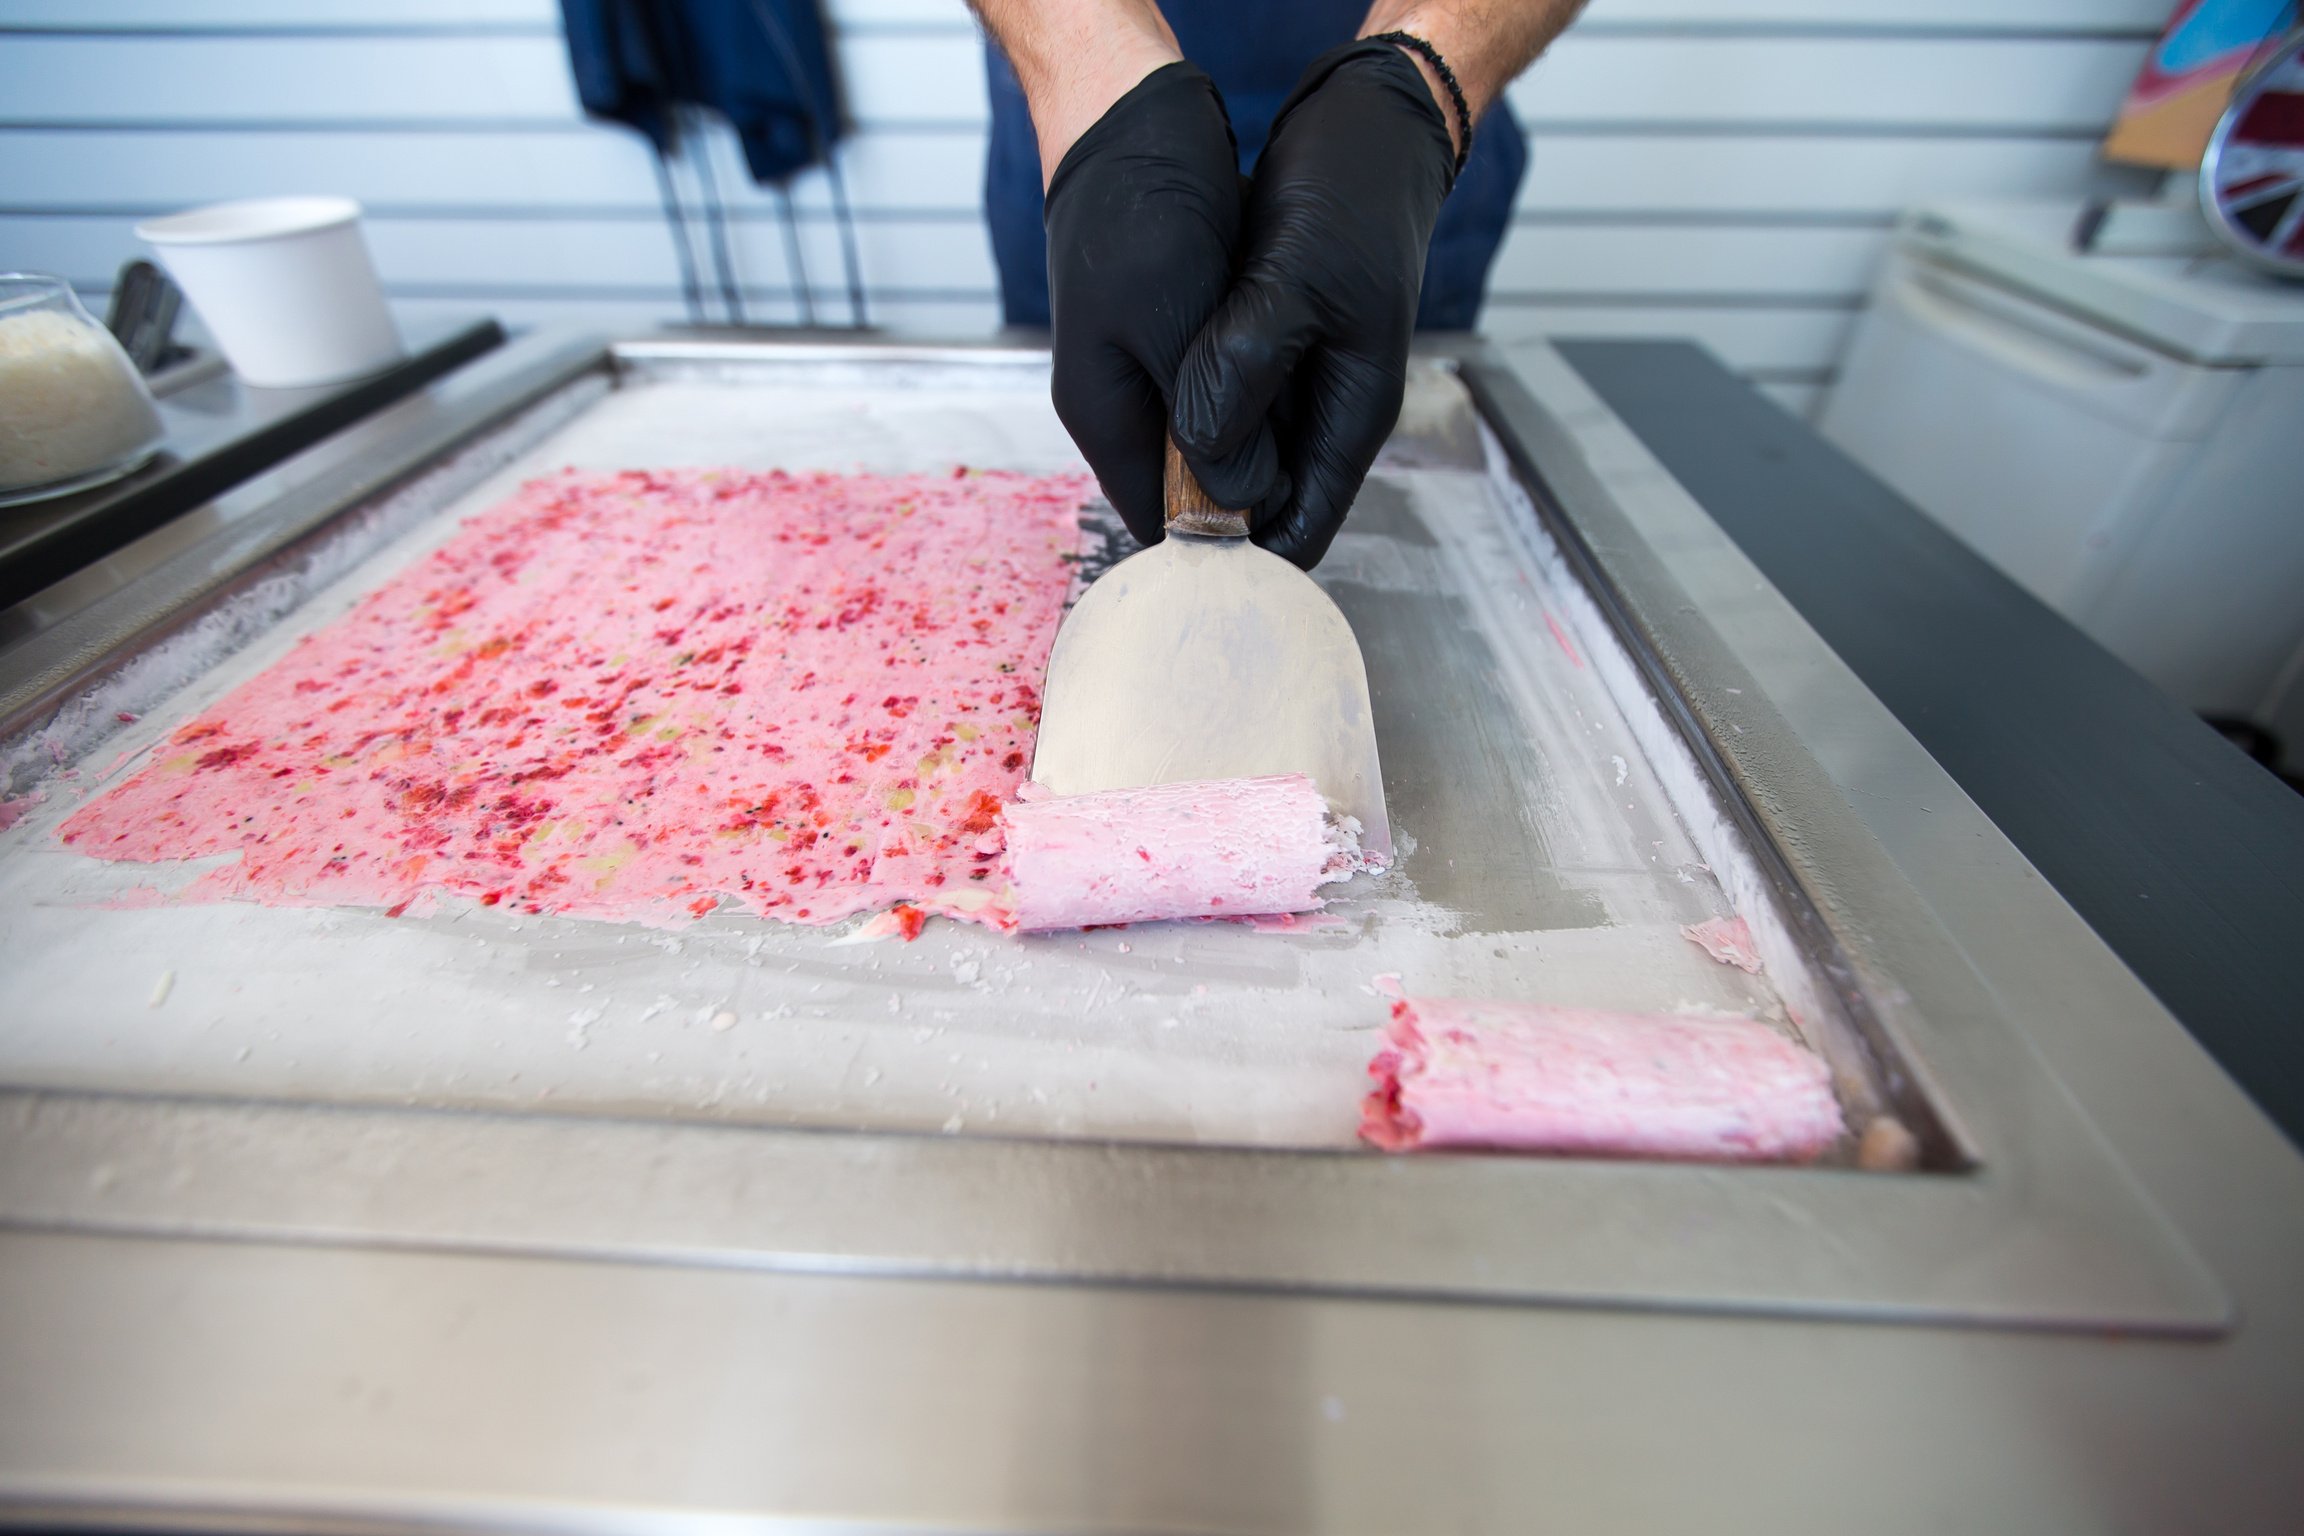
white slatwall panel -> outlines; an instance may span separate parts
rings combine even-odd
[[[0,104],[10,120],[92,125],[111,122],[236,123],[260,119],[281,125],[486,123],[576,126],[582,120],[560,39],[544,33],[429,35],[120,34],[12,34],[0,52]],[[840,49],[849,109],[864,124],[980,125],[988,114],[980,50],[965,32],[856,33]]]
[[[478,216],[511,209],[621,211],[656,217],[660,210],[649,150],[634,133],[584,126],[564,130],[508,127],[413,130],[392,127],[331,132],[286,132],[192,127],[160,134],[144,130],[14,129],[3,140],[13,162],[0,170],[0,194],[7,206],[64,209],[156,207],[325,186],[359,198],[372,208],[457,209]],[[862,208],[980,217],[984,147],[975,131],[882,130],[861,134],[842,148],[842,164],[852,200]],[[715,174],[733,209],[765,214],[776,206],[768,193],[750,186],[731,140],[714,143]],[[820,172],[800,177],[793,192],[802,208],[829,211],[825,179]]]
[[[1605,26],[1829,26],[1856,29],[1968,27],[2008,31],[2158,31],[2172,10],[2171,0],[1731,0],[1591,0],[1584,23]],[[7,0],[0,4],[0,24],[74,29],[104,27],[186,29],[287,26],[313,30],[420,24],[519,24],[557,26],[557,0]],[[828,0],[828,13],[841,25],[966,26],[962,0]]]
[[[5,129],[0,207],[155,210],[229,197],[329,188],[357,197],[374,209],[455,209],[479,216],[511,209],[619,211],[655,217],[658,205],[648,152],[637,136],[603,130],[366,130],[314,133],[202,128],[65,130]],[[1793,216],[1881,222],[1914,199],[1944,195],[1991,196],[2062,192],[2081,184],[2096,156],[2093,140],[2061,137],[1943,137],[1920,132],[1863,136],[1651,134],[1550,136],[1535,144],[1520,207],[1526,217],[1672,215],[1725,220]],[[983,144],[976,134],[894,129],[865,133],[844,148],[842,161],[852,198],[865,209],[978,216]],[[713,162],[733,208],[766,214],[774,203],[745,182],[731,145],[721,144]],[[802,176],[793,191],[801,208],[828,210],[822,175]]]
[[[1742,127],[1795,123],[1821,128],[1913,125],[2067,132],[2101,130],[2142,60],[2146,45],[2122,38],[1958,37],[1646,36],[1571,32],[1507,92],[1530,129],[1644,128],[1662,122]],[[0,52],[0,106],[9,120],[64,124],[277,122],[282,124],[409,123],[575,124],[580,116],[562,45],[553,35],[469,35],[13,34]],[[965,31],[872,31],[845,34],[839,49],[850,111],[867,126],[980,125],[988,114],[979,44]]]
[[[369,243],[388,286],[449,289],[475,272],[500,272],[521,284],[563,288],[672,289],[678,281],[672,239],[662,219],[535,218],[491,219],[371,218],[366,225]],[[985,294],[997,284],[989,249],[974,221],[887,222],[862,221],[857,228],[864,278],[873,290]],[[0,249],[26,255],[36,267],[87,285],[102,281],[114,252],[134,246],[129,220],[106,216],[0,217]],[[782,230],[763,222],[745,221],[730,228],[730,243],[742,278],[752,286],[784,284]],[[838,277],[840,258],[836,228],[820,220],[804,227],[804,263],[822,282]]]
[[[1488,329],[1507,341],[1545,334],[1685,335],[1703,342],[1795,411],[1810,406],[1844,342],[1898,208],[1928,198],[2070,193],[2087,184],[2101,133],[2171,0],[1594,0],[1586,17],[1511,93],[1535,140],[1532,172],[1495,275]],[[680,314],[678,269],[647,153],[633,135],[579,118],[559,36],[557,0],[0,0],[0,266],[58,271],[96,294],[135,247],[137,217],[225,197],[333,189],[362,199],[387,287],[410,317],[494,311],[510,321],[645,325]],[[979,44],[960,0],[830,0],[851,107],[864,129],[842,153],[875,320],[949,335],[984,331],[996,318],[992,267],[978,212],[985,107]],[[755,318],[794,319],[801,311],[776,199],[749,186],[726,139],[712,145],[737,265]],[[805,271],[820,319],[845,317],[839,250],[820,173],[794,185]]]

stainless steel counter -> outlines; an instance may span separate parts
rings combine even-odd
[[[1766,907],[1796,1011],[1859,1059],[1861,1090],[1927,1131],[1927,1171],[1734,1170],[1011,1137],[940,1137],[725,1123],[638,1105],[569,1116],[521,1110],[26,1080],[0,1103],[0,1511],[27,1520],[154,1518],[386,1527],[1111,1530],[1670,1528],[2280,1529],[2304,1496],[2304,1474],[2282,1450],[2304,1395],[2304,1165],[1567,368],[1539,357],[1517,379],[1478,352],[1452,359],[1479,409],[1406,424],[1390,462],[1408,478],[1491,432],[1535,580],[1571,623],[1690,836],[1748,856],[1725,880],[1738,908]],[[746,367],[745,350],[535,346],[462,380],[413,431],[373,443],[341,479],[235,521],[229,550],[196,541],[47,601],[0,657],[14,738],[100,747],[74,701],[333,530],[467,490],[511,420],[543,433],[636,369]]]

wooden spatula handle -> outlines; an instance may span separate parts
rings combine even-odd
[[[1250,530],[1246,513],[1222,508],[1207,494],[1184,461],[1172,437],[1166,441],[1164,464],[1164,523],[1167,530],[1221,538],[1246,538]]]

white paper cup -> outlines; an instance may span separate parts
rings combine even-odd
[[[360,204],[342,197],[282,197],[223,203],[142,223],[134,233],[153,246],[239,376],[251,384],[276,388],[336,382],[378,372],[404,354],[360,228]]]

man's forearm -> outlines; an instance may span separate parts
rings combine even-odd
[[[1446,59],[1464,93],[1474,123],[1500,94],[1577,15],[1585,0],[1375,0],[1359,32],[1362,37],[1402,30],[1425,39]],[[1456,143],[1469,125],[1457,123],[1438,73],[1420,56],[1411,54],[1449,121],[1449,132]]]
[[[1071,145],[1117,100],[1156,69],[1181,58],[1181,48],[1154,0],[970,0],[971,5],[1016,71],[1030,107],[1043,163],[1044,186]]]

